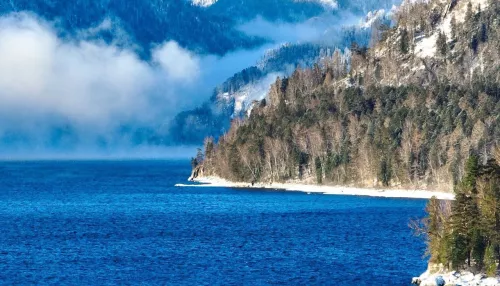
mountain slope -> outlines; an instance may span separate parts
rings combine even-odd
[[[489,1],[488,5],[463,7],[459,5],[450,9],[446,1],[429,1],[403,5],[396,14],[397,24],[382,33],[380,42],[371,49],[354,49],[349,60],[338,55],[330,59],[329,64],[306,70],[298,70],[290,77],[277,80],[270,90],[268,98],[255,108],[248,119],[235,121],[229,130],[217,143],[209,139],[206,145],[205,174],[216,175],[234,181],[290,181],[367,186],[371,187],[398,186],[413,188],[441,188],[446,191],[463,176],[465,159],[472,153],[477,153],[482,161],[487,161],[500,136],[500,78],[498,46],[500,34],[499,19],[500,13],[498,1]],[[430,43],[449,16],[457,18],[465,13],[463,24],[455,26],[453,38],[438,41],[436,36],[436,53],[422,53],[416,48],[424,38]],[[413,17],[423,21],[412,21]]]
[[[288,44],[276,49],[268,51],[257,65],[243,70],[239,72],[215,88],[211,98],[200,107],[191,110],[180,112],[171,123],[171,133],[174,141],[180,144],[200,144],[206,136],[218,136],[228,130],[232,119],[245,116],[255,100],[259,101],[266,97],[269,87],[275,80],[277,76],[282,76],[291,72],[296,66],[309,67],[322,58],[332,53],[330,48],[319,45],[309,44],[302,44],[292,45]]]
[[[179,113],[171,123],[171,133],[174,137],[175,142],[182,144],[200,144],[206,136],[212,136],[217,137],[229,128],[231,120],[240,117],[245,117],[255,105],[255,101],[259,101],[266,97],[267,91],[277,76],[288,76],[298,67],[306,68],[311,67],[319,61],[332,56],[337,47],[344,48],[356,43],[361,46],[368,46],[373,33],[372,26],[389,25],[390,21],[383,9],[370,14],[358,24],[350,26],[334,26],[328,17],[324,19],[318,18],[311,19],[309,25],[317,28],[324,27],[323,38],[329,39],[327,43],[309,44],[285,44],[278,48],[269,50],[256,66],[244,70],[238,73],[216,88],[210,100],[201,107]]]
[[[406,4],[398,12],[396,17],[400,18],[399,24],[392,33],[370,52],[368,59],[372,59],[371,63],[360,58],[359,66],[355,71],[371,82],[384,85],[419,84],[429,84],[436,80],[446,79],[456,83],[461,83],[472,80],[478,73],[490,75],[495,73],[497,66],[493,60],[498,58],[498,50],[494,48],[498,40],[496,33],[496,8],[488,4],[496,1],[480,0],[468,1],[431,1],[413,5]]]
[[[228,15],[236,21],[245,22],[253,19],[259,16],[269,21],[278,22],[300,22],[305,21],[313,17],[325,14],[344,16],[344,19],[354,15],[358,16],[365,15],[371,11],[382,9],[389,10],[395,5],[399,5],[402,0],[340,0],[336,1],[330,0],[268,0],[264,1],[260,0],[219,0],[207,8],[208,11],[217,15]]]
[[[263,40],[249,38],[235,29],[232,20],[225,15],[208,13],[203,9],[193,5],[183,0],[140,0],[136,1],[100,0],[55,1],[43,0],[13,0],[0,3],[0,14],[5,14],[17,11],[29,11],[50,21],[58,21],[62,33],[75,33],[81,30],[97,26],[107,19],[110,19],[125,30],[132,39],[133,44],[139,45],[146,54],[151,45],[162,43],[169,40],[174,40],[184,47],[198,53],[209,53],[222,55],[232,50],[255,47],[263,43]],[[112,38],[118,36],[112,34],[107,36]]]

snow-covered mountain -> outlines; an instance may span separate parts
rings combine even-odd
[[[268,20],[284,22],[296,22],[320,15],[325,12],[325,3],[321,2],[301,0],[202,0],[142,0],[131,1],[111,0],[82,0],[69,2],[61,0],[11,0],[0,2],[0,15],[5,15],[12,12],[29,11],[46,20],[56,22],[63,35],[76,33],[80,30],[98,26],[104,21],[108,20],[123,29],[133,43],[138,45],[144,51],[149,50],[150,46],[170,40],[176,41],[183,47],[197,53],[208,53],[222,55],[230,51],[241,49],[254,48],[262,44],[264,40],[257,37],[249,37],[237,29],[238,25],[251,19],[261,16]],[[116,34],[101,35],[110,40],[117,38]]]
[[[372,25],[390,24],[389,12],[382,9],[370,13],[358,20],[357,24],[344,26],[335,25],[336,18],[330,14],[312,18],[301,24],[321,32],[321,39],[315,43],[295,44],[288,43],[274,49],[268,50],[254,66],[237,73],[222,84],[215,88],[211,98],[200,107],[179,113],[171,123],[171,133],[177,143],[190,144],[198,144],[208,136],[217,137],[229,128],[231,120],[238,117],[244,117],[250,114],[254,105],[266,98],[270,87],[277,77],[289,76],[297,67],[308,68],[325,59],[331,58],[336,50],[350,47],[351,43],[356,43],[360,46],[368,46],[372,35],[371,29]],[[342,51],[343,55],[350,53]]]
[[[455,24],[460,25],[465,21],[469,2],[471,4],[472,12],[475,12],[482,8],[488,7],[490,1],[486,0],[471,0],[470,2],[464,1],[450,1],[441,0],[440,3],[446,4],[443,13],[444,17],[440,19],[439,23],[431,33],[417,37],[416,42],[415,51],[418,57],[422,58],[431,57],[435,57],[437,49],[436,45],[437,39],[440,33],[446,34],[447,38],[452,38],[452,22],[455,18]]]
[[[175,142],[185,144],[198,144],[208,136],[216,137],[228,130],[232,119],[247,117],[251,112],[253,107],[267,97],[271,85],[275,82],[277,77],[285,77],[293,73],[297,67],[304,68],[309,68],[316,64],[320,64],[325,60],[331,60],[336,51],[345,54],[350,53],[331,47],[313,44],[287,44],[278,48],[267,51],[260,61],[254,66],[237,73],[222,84],[215,88],[211,98],[200,107],[179,113],[171,123],[171,133]]]
[[[377,83],[391,85],[415,84],[419,85],[426,84],[441,77],[445,77],[449,80],[459,82],[477,75],[478,71],[482,74],[487,73],[487,69],[496,66],[491,62],[497,57],[491,51],[496,51],[488,41],[488,33],[491,28],[481,22],[481,12],[488,8],[495,1],[487,0],[474,0],[468,1],[442,0],[416,1],[406,0],[394,13],[406,20],[400,22],[397,30],[372,49],[373,57],[377,58],[377,65],[358,70],[366,78],[375,78]],[[384,73],[379,75],[377,66],[384,66]],[[487,43],[481,50],[480,43]],[[416,19],[428,19],[419,23]],[[474,25],[471,29],[470,21]]]

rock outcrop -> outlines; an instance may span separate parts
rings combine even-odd
[[[191,175],[188,180],[189,181],[193,181],[197,178],[203,177],[204,175],[204,170],[203,165],[199,165],[194,168],[193,169]]]

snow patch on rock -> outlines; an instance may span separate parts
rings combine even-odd
[[[465,22],[465,17],[467,10],[468,1],[458,1],[456,6],[452,10],[448,10],[450,7],[446,9],[445,17],[437,27],[435,31],[432,35],[425,37],[421,36],[415,39],[416,41],[415,52],[418,57],[423,58],[431,57],[435,56],[436,52],[436,43],[438,35],[441,32],[448,36],[447,37],[449,40],[451,37],[451,21],[454,16],[458,24]],[[481,6],[481,9],[488,6],[488,0],[471,0],[472,8],[475,13]],[[403,2],[402,6],[412,4],[418,2],[430,2],[427,0],[407,0]]]
[[[359,26],[362,28],[367,29],[372,27],[372,26],[375,22],[376,21],[386,15],[386,11],[383,9],[379,9],[381,10],[371,11],[369,12],[361,22]]]
[[[254,100],[255,101],[260,101],[266,98],[271,86],[276,80],[277,77],[282,77],[285,75],[281,73],[271,73],[262,79],[258,81],[244,86],[232,93],[226,92],[218,95],[218,100],[229,103],[234,99],[234,110],[232,116],[237,117],[243,116],[245,111],[249,115],[250,115]]]
[[[436,49],[437,34],[434,34],[431,36],[423,38],[416,43],[415,52],[417,56],[423,58],[432,57],[435,55],[437,48]]]

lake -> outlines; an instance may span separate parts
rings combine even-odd
[[[412,277],[420,275],[427,267],[423,257],[425,246],[421,238],[415,238],[408,226],[410,219],[424,217],[425,200],[336,196],[265,190],[240,190],[224,188],[173,187],[178,183],[184,183],[190,172],[189,161],[36,161],[0,163],[0,285],[41,285],[45,284],[72,285],[317,285],[409,285]]]

